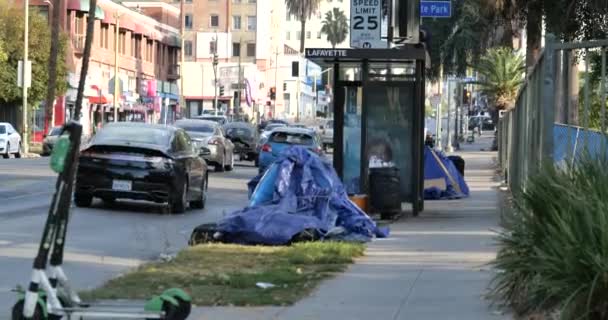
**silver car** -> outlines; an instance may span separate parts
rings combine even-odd
[[[234,157],[233,155],[234,145],[225,135],[222,128],[217,122],[204,120],[188,119],[183,119],[175,122],[175,126],[183,129],[187,132],[196,148],[200,149],[205,148],[209,150],[209,154],[204,157],[207,163],[214,166],[216,171],[220,172],[225,170],[232,171],[234,167]]]
[[[14,154],[16,158],[21,158],[21,136],[14,128],[10,123],[0,122],[0,154],[5,158],[9,158],[10,154]]]
[[[45,155],[50,155],[56,142],[58,139],[61,133],[62,128],[60,127],[54,127],[49,130],[48,134],[44,136],[43,144],[43,148],[42,155],[47,156]]]

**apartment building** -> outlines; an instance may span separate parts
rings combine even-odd
[[[142,9],[134,2],[135,10],[110,0],[98,0],[96,11],[93,43],[84,94],[86,98],[82,107],[81,121],[84,126],[85,134],[91,134],[104,123],[113,120],[115,107],[118,112],[119,120],[157,122],[174,119],[179,110],[179,89],[176,81],[180,78],[179,69],[180,44],[179,32],[174,23],[179,20],[179,11],[167,4],[159,2],[156,8],[158,18],[174,25],[162,23],[144,14]],[[68,36],[70,40],[67,54],[68,80],[69,87],[66,95],[56,100],[54,125],[59,125],[69,118],[74,109],[86,35],[86,25],[88,18],[88,1],[61,1],[61,28]],[[51,3],[41,0],[30,0],[31,6],[48,7]],[[118,83],[117,106],[114,105],[114,83]],[[15,5],[23,5],[21,0],[16,0]],[[118,73],[114,73],[117,57]]]
[[[326,13],[336,8],[344,12],[347,18],[350,19],[350,0],[321,0],[319,10],[307,21],[306,26],[305,34],[301,35],[301,24],[298,18],[290,15],[286,13],[285,18],[286,24],[285,22],[284,36],[287,45],[291,47],[299,50],[300,46],[300,40],[303,35],[307,47],[316,48],[330,48],[331,45],[327,39],[326,35],[321,32],[321,30]],[[350,39],[347,35],[346,41],[336,46],[339,48],[350,48]]]
[[[257,47],[256,43],[257,25],[257,2],[253,0],[191,0],[184,3],[184,43],[185,63],[183,68],[184,86],[184,94],[186,102],[187,115],[194,116],[202,113],[203,109],[214,109],[216,93],[219,109],[228,112],[240,112],[252,114],[253,110],[252,94],[258,87],[258,71],[256,65]],[[218,64],[214,69],[213,58],[216,54]],[[180,2],[175,2],[174,6],[181,6]]]

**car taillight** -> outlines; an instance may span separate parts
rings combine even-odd
[[[272,147],[268,144],[264,144],[261,150],[263,151],[261,152],[272,152]]]

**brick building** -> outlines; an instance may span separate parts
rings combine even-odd
[[[131,7],[108,0],[98,0],[98,6],[96,10],[94,39],[85,89],[85,100],[83,104],[81,118],[86,134],[92,134],[95,128],[108,121],[112,121],[114,113],[113,99],[115,70],[115,56],[118,55],[118,102],[119,120],[155,122],[170,121],[178,111],[179,92],[178,88],[180,47],[179,32],[179,9],[162,2],[146,4],[128,3]],[[67,64],[69,69],[68,90],[67,95],[57,98],[55,108],[54,125],[59,125],[71,116],[75,102],[86,32],[86,23],[88,15],[88,0],[83,0],[61,0],[61,27],[70,39],[67,55]],[[49,2],[41,0],[30,0],[30,6],[42,8],[41,12],[50,12]],[[22,5],[22,0],[15,0],[15,5]],[[118,47],[114,45],[118,33]]]

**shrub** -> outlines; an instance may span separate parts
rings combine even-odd
[[[500,248],[494,263],[497,272],[492,283],[492,297],[507,305],[520,315],[559,310],[562,319],[608,319],[608,160],[587,156],[567,168],[558,168],[552,165],[543,167],[538,174],[529,180],[525,190],[515,194],[515,209],[505,222],[504,229],[498,237]]]

